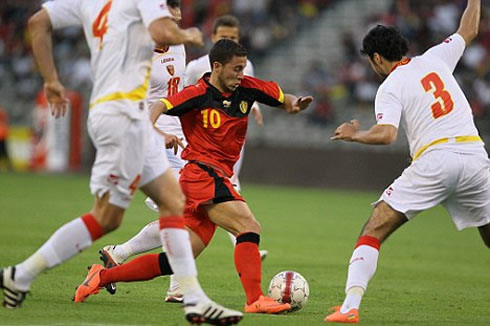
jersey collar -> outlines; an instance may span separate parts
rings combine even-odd
[[[210,83],[209,80],[211,74],[210,72],[206,72],[201,78],[201,79],[205,84],[207,87],[211,89],[214,93],[218,94],[223,97],[228,98],[234,93],[232,92],[222,92]]]
[[[402,60],[398,62],[398,63],[394,65],[390,72],[390,74],[397,68],[400,66],[402,66],[408,64],[411,60],[411,58],[407,58],[407,59]]]

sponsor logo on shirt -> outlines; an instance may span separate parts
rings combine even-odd
[[[394,191],[393,187],[390,186],[385,192],[387,196],[390,196],[393,192]]]
[[[160,60],[162,64],[166,64],[164,63],[175,61],[175,59],[173,58],[164,58]]]
[[[225,100],[223,101],[223,105],[225,108],[229,108],[231,105],[231,101]]]
[[[383,113],[379,113],[376,115],[376,119],[377,123],[379,121],[383,118]]]
[[[450,38],[449,36],[447,39],[442,42],[446,43],[450,43],[452,40],[451,36]]]

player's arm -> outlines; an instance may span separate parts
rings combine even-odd
[[[165,113],[168,111],[167,106],[165,102],[161,100],[159,100],[152,104],[150,108],[150,120],[153,125],[155,124],[160,115]]]
[[[43,8],[33,15],[28,21],[28,25],[34,57],[37,63],[38,68],[44,80],[44,87],[52,115],[58,118],[65,115],[67,108],[67,101],[65,97],[65,91],[63,86],[59,80],[53,57],[52,34],[52,25],[47,10]]]
[[[465,41],[466,45],[467,45],[477,36],[479,29],[481,13],[481,0],[468,0],[467,6],[461,18],[459,27],[457,33],[463,37]]]
[[[194,27],[185,29],[181,29],[173,19],[169,17],[163,17],[152,22],[149,26],[149,30],[151,35],[153,39],[158,45],[162,46],[182,44],[187,44],[199,46],[204,46],[202,34],[199,29]]]
[[[299,113],[301,111],[305,110],[313,100],[313,97],[311,96],[298,97],[294,95],[290,94],[284,94],[284,102],[278,107],[287,111],[288,113],[293,114]]]
[[[331,137],[331,140],[342,140],[352,142],[356,142],[365,144],[380,145],[386,145],[390,144],[396,140],[397,136],[397,129],[395,126],[386,124],[387,125],[381,125],[379,124],[375,125],[366,131],[361,131],[359,122],[355,120],[350,121],[352,122],[344,123],[337,128],[333,137]]]

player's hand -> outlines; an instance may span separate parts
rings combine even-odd
[[[159,134],[164,137],[165,141],[165,147],[168,149],[174,148],[174,155],[176,155],[178,151],[178,149],[179,145],[182,149],[185,147],[182,141],[183,139],[177,137],[177,136],[170,134],[168,134],[155,127],[154,128],[157,132]]]
[[[68,106],[68,100],[65,96],[65,90],[62,84],[58,81],[51,82],[44,82],[44,89],[45,93],[51,113],[56,119],[65,116]]]
[[[313,97],[311,96],[307,96],[303,97],[298,97],[294,102],[291,109],[288,112],[291,114],[295,114],[306,109],[311,103],[313,101]]]
[[[335,131],[335,135],[330,138],[332,140],[336,140],[353,141],[353,136],[359,131],[360,127],[360,123],[356,120],[351,120],[350,122],[346,123],[344,123],[338,127]]]
[[[186,30],[188,34],[188,39],[187,44],[190,44],[195,46],[202,47],[204,46],[203,36],[201,31],[197,28],[196,27],[192,27],[187,29]]]
[[[263,117],[260,107],[258,105],[254,105],[251,112],[257,124],[261,127],[263,127],[264,126]]]

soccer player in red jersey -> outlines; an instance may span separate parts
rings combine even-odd
[[[214,45],[209,54],[212,72],[204,75],[197,84],[188,87],[176,94],[155,103],[151,110],[151,119],[153,123],[162,113],[179,116],[188,144],[181,157],[188,162],[181,173],[180,182],[187,199],[184,216],[186,226],[189,231],[194,254],[196,258],[206,247],[212,238],[218,225],[238,237],[234,257],[236,268],[245,291],[247,299],[244,310],[250,313],[278,313],[290,310],[291,305],[279,303],[265,296],[261,289],[261,264],[259,249],[261,227],[243,198],[234,188],[230,181],[235,163],[238,159],[245,139],[250,109],[255,101],[284,109],[292,115],[306,109],[313,99],[311,96],[301,97],[283,93],[280,87],[274,82],[266,82],[243,74],[247,59],[247,52],[244,47],[231,40],[220,40]],[[122,265],[109,269],[104,269],[100,274],[100,288],[111,282],[147,280],[162,275],[168,275],[172,272],[164,253],[142,256]]]

